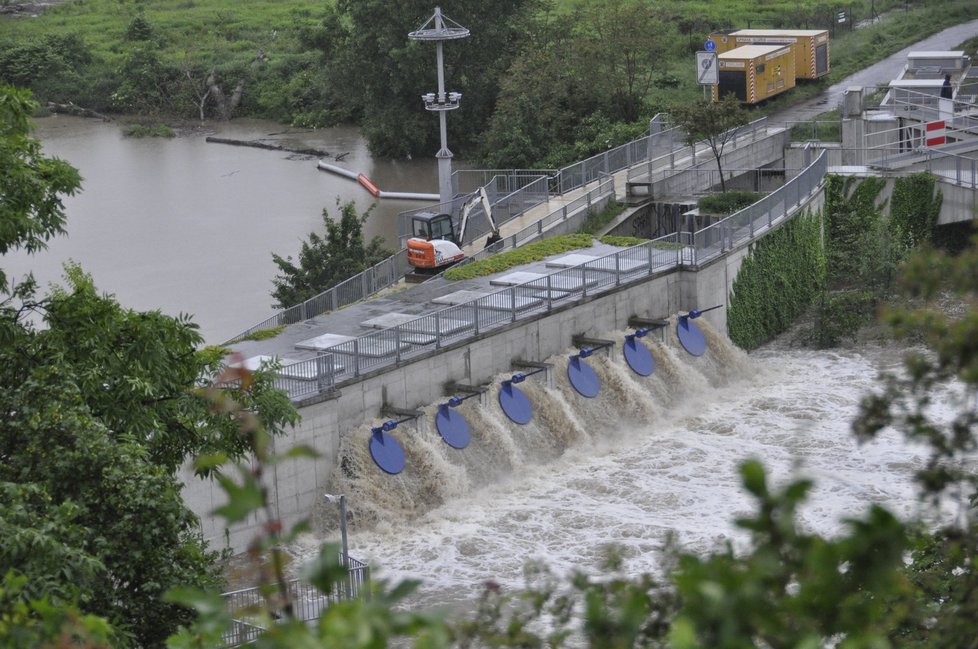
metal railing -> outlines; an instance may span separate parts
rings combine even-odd
[[[282,310],[228,340],[229,343],[246,337],[257,331],[301,322],[326,312],[357,302],[399,282],[409,268],[406,249],[401,249],[372,267],[346,280],[299,304]]]
[[[676,128],[657,134],[664,136],[670,134],[670,150],[648,157],[647,164],[637,164],[628,169],[627,176],[627,183],[650,180],[658,174],[663,178],[685,170],[676,168],[676,161],[687,158],[691,159],[693,164],[698,164],[697,156],[701,156],[704,162],[715,159],[706,141],[700,141],[689,145],[685,144],[685,135]],[[743,126],[732,129],[721,137],[728,144],[734,147],[746,138],[755,141],[760,133],[767,134],[767,117],[762,117]],[[678,142],[682,146],[674,146]]]
[[[615,195],[614,180],[613,176],[606,176],[599,181],[598,186],[580,197],[551,212],[531,225],[499,241],[468,257],[468,261],[476,261],[502,251],[514,248],[539,238],[545,238],[547,232],[556,225],[566,221],[578,215],[583,211],[590,213],[598,206],[602,207],[607,203],[607,199]]]
[[[323,592],[310,584],[298,579],[289,580],[285,585],[294,616],[300,620],[306,622],[318,619],[324,610],[335,603],[351,597],[360,597],[366,594],[366,590],[370,580],[370,571],[369,566],[349,556],[350,567],[346,581],[336,583],[330,592]],[[225,608],[233,617],[232,627],[223,636],[226,646],[238,646],[255,641],[265,629],[256,623],[255,612],[260,609],[275,604],[263,595],[263,588],[253,587],[245,589],[224,593]],[[280,596],[276,589],[273,596]]]
[[[827,169],[827,154],[823,150],[812,164],[783,186],[754,204],[699,232],[670,235],[601,257],[573,267],[559,270],[538,279],[501,289],[479,298],[438,310],[397,326],[368,334],[322,350],[319,358],[283,367],[281,371],[294,378],[310,372],[309,363],[318,363],[323,373],[291,382],[290,398],[298,399],[334,388],[336,384],[482,334],[523,319],[543,315],[560,306],[681,266],[702,264],[726,253],[729,249],[765,232],[790,214],[822,183]]]
[[[827,171],[827,153],[822,151],[813,163],[779,189],[765,196],[757,202],[731,215],[712,225],[692,234],[690,244],[693,251],[693,263],[698,265],[719,257],[734,247],[752,239],[780,222],[803,202],[822,182]]]

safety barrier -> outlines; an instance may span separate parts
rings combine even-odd
[[[285,590],[295,618],[304,622],[318,619],[323,611],[331,605],[350,597],[360,597],[366,594],[366,588],[370,580],[370,570],[369,566],[350,556],[347,579],[333,585],[331,592],[323,592],[310,584],[298,579],[289,580],[285,584]],[[224,634],[223,639],[226,646],[238,646],[254,642],[265,629],[256,623],[255,619],[249,619],[251,611],[267,607],[273,600],[269,598],[282,595],[273,589],[270,596],[266,597],[265,590],[259,586],[230,592],[224,594],[225,609],[232,615],[233,620],[231,628]]]

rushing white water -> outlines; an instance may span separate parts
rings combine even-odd
[[[526,427],[510,423],[496,403],[498,387],[481,402],[471,398],[460,407],[473,429],[472,444],[462,452],[442,443],[431,423],[415,431],[396,430],[408,462],[404,473],[391,477],[374,466],[367,450],[368,426],[350,436],[343,451],[344,475],[331,487],[346,494],[351,514],[350,553],[374,566],[375,574],[393,581],[414,577],[423,580],[417,606],[455,606],[474,599],[489,578],[509,589],[522,587],[525,562],[539,559],[558,573],[598,569],[606,545],[622,548],[628,573],[657,573],[666,536],[673,532],[684,550],[708,551],[731,539],[737,545],[747,538],[732,522],[753,507],[740,485],[738,465],[749,456],[763,460],[775,485],[802,474],[817,483],[801,513],[802,525],[827,535],[841,531],[844,518],[859,516],[872,501],[903,515],[915,514],[916,501],[909,474],[923,463],[925,450],[907,445],[899,434],[885,430],[876,441],[860,445],[849,432],[860,398],[878,385],[880,370],[897,370],[903,352],[893,347],[829,352],[769,350],[746,355],[707,328],[708,352],[701,358],[690,357],[673,339],[649,344],[658,367],[647,379],[632,373],[620,356],[620,343],[609,356],[589,358],[603,382],[600,394],[591,400],[574,393],[565,376],[568,354],[554,359],[554,389],[532,376],[522,385],[534,404],[534,420]],[[318,517],[326,529],[293,547],[300,558],[313,554],[323,540],[336,541],[336,511],[326,508]],[[430,406],[425,420],[431,422],[435,406]]]

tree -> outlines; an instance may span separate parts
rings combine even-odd
[[[433,15],[433,5],[425,0],[409,0],[393,3],[382,0],[340,0],[336,5],[336,16],[328,16],[323,22],[322,31],[311,39],[324,46],[331,70],[332,97],[350,97],[361,118],[362,129],[374,156],[401,157],[433,154],[439,147],[438,121],[425,111],[418,94],[438,90],[433,43],[408,40],[408,32],[418,29]],[[442,6],[444,15],[469,29],[471,35],[467,38],[446,43],[444,49],[446,91],[458,91],[464,95],[462,109],[452,112],[448,119],[449,136],[454,152],[463,154],[471,149],[488,121],[500,83],[518,53],[526,31],[539,6],[539,0],[507,0],[489,3],[472,0],[459,0]]]
[[[176,472],[188,456],[202,453],[241,458],[254,447],[245,424],[252,421],[274,435],[298,418],[285,393],[273,389],[270,376],[259,373],[244,380],[214,385],[224,351],[197,350],[203,340],[188,317],[171,318],[158,312],[135,312],[121,307],[112,296],[100,295],[90,277],[75,265],[66,269],[66,287],[54,289],[48,297],[38,297],[31,277],[0,297],[0,490],[0,573],[5,579],[0,605],[19,621],[12,634],[61,631],[46,611],[51,606],[102,617],[121,633],[116,646],[157,646],[191,615],[188,609],[162,601],[163,592],[182,583],[213,587],[221,582],[216,553],[205,547],[196,517],[183,502]],[[0,251],[22,246],[32,251],[65,228],[61,195],[78,187],[77,172],[62,162],[41,156],[39,143],[28,134],[27,120],[34,103],[23,92],[0,86],[0,110],[4,111],[0,147],[5,162],[0,187]],[[215,393],[231,395],[247,409],[247,416],[215,409],[212,398],[200,392],[207,385]],[[35,325],[31,315],[41,318],[44,326]]]
[[[670,52],[675,50],[676,34],[662,8],[641,0],[602,0],[583,4],[578,25],[580,45],[587,60],[590,80],[600,86],[605,87],[614,109],[612,117],[625,122],[636,122],[641,116],[643,104],[652,86],[652,81]]]
[[[0,255],[21,248],[31,252],[43,249],[50,238],[64,232],[65,215],[62,195],[73,195],[82,182],[78,172],[65,162],[41,155],[40,142],[30,136],[29,118],[36,104],[31,100],[29,92],[0,83],[0,184]],[[6,276],[0,268],[0,293],[8,289]]]
[[[340,221],[330,219],[328,210],[324,209],[322,214],[326,232],[325,238],[310,232],[308,241],[303,242],[298,257],[298,266],[293,263],[291,256],[285,258],[273,253],[273,260],[281,272],[273,281],[275,286],[272,297],[276,299],[275,308],[287,308],[301,303],[380,262],[393,253],[382,247],[382,239],[376,236],[368,243],[364,243],[362,227],[369,215],[370,210],[361,215],[357,214],[356,207],[351,201],[340,207]]]
[[[749,114],[733,95],[728,95],[716,103],[700,100],[683,104],[675,104],[670,109],[670,121],[685,131],[687,143],[691,145],[701,140],[706,140],[715,158],[720,177],[721,191],[726,192],[722,166],[722,157],[725,146],[734,139],[737,128],[746,125],[749,121]]]

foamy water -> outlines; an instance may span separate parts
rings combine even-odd
[[[484,400],[468,399],[460,408],[472,427],[472,445],[460,452],[441,442],[431,422],[414,431],[395,431],[405,450],[408,465],[402,474],[390,477],[374,466],[367,451],[369,426],[351,434],[344,448],[345,475],[333,485],[333,493],[345,492],[352,518],[349,541],[351,555],[372,565],[375,575],[394,581],[412,577],[423,581],[415,605],[453,607],[476,598],[487,579],[512,589],[524,586],[523,568],[528,561],[542,561],[557,573],[598,569],[605,547],[612,543],[623,551],[627,573],[659,573],[666,537],[673,533],[684,550],[712,551],[728,540],[740,545],[747,538],[732,522],[753,508],[740,484],[738,466],[747,457],[762,459],[775,485],[803,474],[817,483],[801,513],[802,525],[830,536],[842,530],[844,518],[859,516],[870,503],[880,503],[902,516],[917,513],[910,473],[924,464],[924,450],[908,446],[898,434],[884,431],[875,442],[859,445],[849,431],[860,398],[878,385],[880,369],[896,370],[901,354],[896,348],[825,352],[769,350],[746,355],[708,330],[709,349],[702,358],[689,357],[673,340],[647,342],[658,364],[652,377],[639,377],[624,364],[619,343],[607,357],[597,354],[588,359],[601,379],[601,393],[593,400],[575,394],[566,379],[567,355],[547,360],[555,365],[551,389],[540,374],[521,383],[534,405],[534,420],[526,427],[510,423],[497,405],[498,384]],[[301,558],[312,557],[321,542],[337,540],[335,509],[317,512],[319,522],[332,528],[296,544],[292,550]],[[434,405],[430,406],[425,420],[433,422]]]

